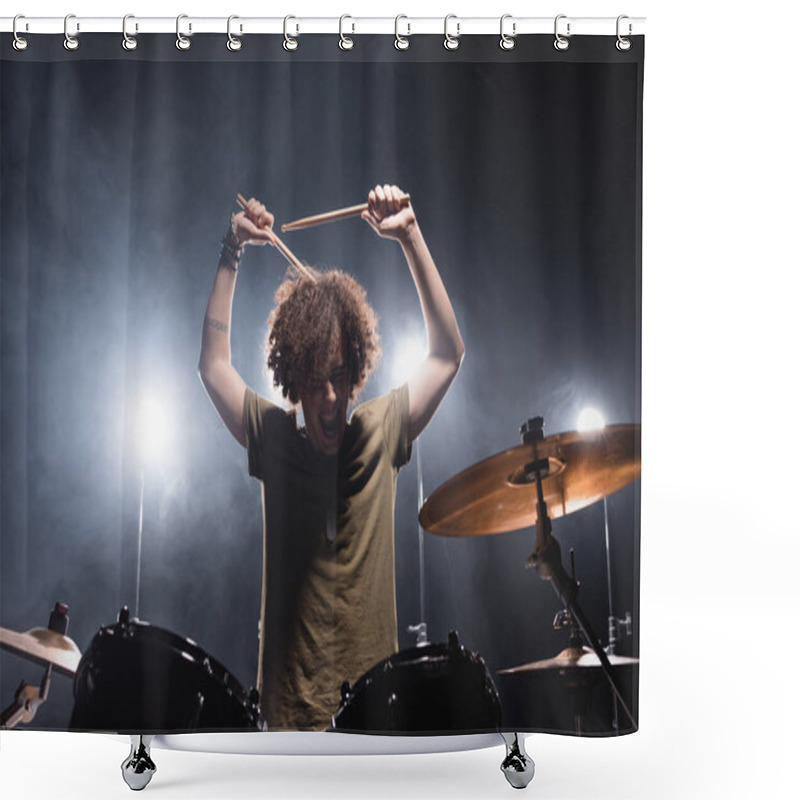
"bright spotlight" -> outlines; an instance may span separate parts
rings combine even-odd
[[[393,382],[399,384],[406,382],[425,359],[427,355],[427,349],[422,340],[419,336],[408,336],[400,341],[395,352],[393,370]]]
[[[170,431],[170,423],[163,401],[151,393],[144,396],[140,403],[137,430],[137,436],[142,463],[151,464],[162,458],[167,451],[169,445]]]
[[[580,413],[578,417],[577,426],[577,431],[590,431],[599,430],[605,427],[605,421],[601,411],[591,407],[586,407]]]

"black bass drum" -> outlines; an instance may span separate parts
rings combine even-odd
[[[259,711],[258,693],[252,690],[248,693],[226,668],[192,641],[142,621],[131,619],[127,608],[122,608],[116,624],[100,628],[80,662],[74,680],[74,706],[69,727],[74,730],[101,730],[122,733],[177,733],[181,732],[262,730],[266,728]]]
[[[457,634],[451,630],[447,644],[424,644],[401,651],[374,666],[351,687],[346,681],[343,685],[340,704],[330,730],[341,732],[425,735],[497,732],[500,728],[500,703],[496,688],[482,658],[460,645]]]

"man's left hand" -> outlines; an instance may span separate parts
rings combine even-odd
[[[388,184],[383,186],[377,185],[369,194],[369,208],[362,213],[362,218],[366,220],[381,237],[401,240],[408,237],[416,225],[416,218],[409,201],[403,198],[403,193],[397,186]]]

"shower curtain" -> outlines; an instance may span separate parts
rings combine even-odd
[[[0,41],[0,240],[2,321],[0,707],[12,707],[22,682],[38,687],[46,664],[54,664],[47,699],[23,726],[44,729],[143,731],[320,730],[426,734],[504,730],[610,735],[634,731],[638,716],[639,480],[643,36],[621,51],[613,36],[573,37],[568,49],[555,48],[552,35],[519,36],[513,49],[501,49],[496,36],[468,36],[452,51],[436,36],[417,36],[401,51],[390,36],[355,36],[352,50],[340,49],[337,36],[306,35],[292,52],[274,35],[247,36],[238,52],[227,49],[225,35],[195,36],[189,50],[176,49],[174,35],[148,34],[129,52],[113,34],[85,34],[72,52],[59,36],[32,37],[27,51],[16,51],[5,33]],[[380,448],[392,461],[380,501],[384,511],[361,569],[349,569],[362,533],[342,533],[371,462],[360,451],[334,465],[332,508],[314,546],[323,554],[295,567],[292,524],[266,524],[275,505],[253,444],[267,406],[304,446],[315,444],[308,406],[276,389],[264,355],[281,284],[319,283],[335,269],[356,279],[377,317],[381,354],[369,379],[347,408],[347,435],[380,407]],[[464,353],[456,378],[441,388],[427,426],[416,438],[417,390],[432,323],[405,242],[378,234],[361,215],[284,233],[281,223],[370,201],[373,223],[412,208],[451,307]],[[244,450],[197,375],[205,319],[215,277],[235,275],[229,362],[252,392]],[[274,230],[303,267],[292,267],[278,247],[220,243],[240,209],[238,194],[263,204],[274,217]],[[537,416],[544,419],[541,476],[519,437],[521,425],[535,438]],[[547,482],[552,533],[537,531],[537,480]],[[559,544],[562,586],[542,565],[552,539]],[[303,472],[296,505],[316,503],[315,477]],[[574,433],[585,410],[604,416],[606,428]],[[613,689],[585,629],[609,652]],[[380,596],[353,590],[371,569]],[[301,597],[324,585],[327,599],[309,607]],[[290,637],[307,639],[299,667]],[[481,463],[489,489],[468,476]],[[509,513],[507,491],[525,508]],[[266,224],[250,204],[254,227]],[[479,522],[472,505],[490,509]]]

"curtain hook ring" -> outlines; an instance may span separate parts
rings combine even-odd
[[[64,21],[64,40],[63,44],[64,48],[70,51],[78,50],[79,45],[78,38],[70,35],[68,30],[69,20],[72,18],[76,18],[76,14],[66,14]],[[76,32],[79,32],[79,23],[76,23]]]
[[[125,50],[130,51],[134,50],[138,47],[138,42],[135,36],[129,36],[127,32],[127,21],[130,19],[135,19],[134,14],[128,14],[123,17],[122,28],[123,39],[122,42],[122,46]],[[138,22],[135,26],[135,30],[138,30]]]
[[[283,48],[288,51],[293,51],[297,49],[299,44],[297,39],[289,36],[287,28],[289,20],[294,20],[297,18],[292,15],[288,15],[284,18],[283,31],[284,37]],[[299,32],[299,23],[296,26],[296,36]]]
[[[513,18],[513,14],[503,14],[500,20],[500,41],[499,46],[506,51],[514,49],[516,43],[515,39],[516,35],[516,23],[512,21],[512,32],[510,36],[504,33],[504,24],[506,19]]]
[[[457,14],[449,14],[445,17],[444,24],[444,47],[448,50],[453,51],[457,49],[460,45],[459,37],[460,33],[460,22],[456,21],[456,35],[454,36],[450,35],[448,31],[448,24],[450,19],[457,19]]]
[[[231,25],[232,21],[240,18],[236,15],[232,15],[228,17],[227,26],[227,32],[228,40],[226,45],[230,52],[235,52],[241,49],[242,45],[242,40],[232,35],[231,30]],[[242,26],[240,24],[240,34],[242,30]]]
[[[570,45],[569,36],[571,35],[570,30],[571,25],[568,21],[567,26],[567,36],[565,37],[559,33],[559,21],[562,19],[567,19],[567,15],[563,14],[560,14],[555,17],[554,28],[554,33],[555,37],[554,44],[555,49],[562,51],[566,51]]]
[[[18,51],[23,51],[27,49],[29,42],[23,37],[19,36],[17,29],[17,23],[19,19],[23,19],[27,18],[23,14],[18,14],[13,19],[12,32],[13,30],[13,48]],[[25,26],[27,31],[28,26],[26,22]]]
[[[351,50],[354,46],[354,40],[350,37],[344,35],[343,30],[343,24],[345,19],[352,19],[351,15],[345,14],[340,17],[339,24],[339,45],[340,49],[347,51]],[[355,23],[352,23],[352,28],[351,33],[355,33]]]
[[[176,19],[176,47],[180,50],[184,51],[189,49],[191,45],[191,40],[188,38],[182,35],[180,28],[181,20],[189,17],[188,14],[179,14]],[[189,30],[191,33],[191,22],[189,25]]]
[[[626,15],[621,15],[617,18],[616,25],[616,30],[617,40],[615,44],[616,48],[621,52],[625,52],[631,49],[632,43],[630,39],[622,36],[620,31],[621,29],[621,20],[630,18]],[[631,35],[632,31],[632,26],[630,22],[628,25],[628,35]]]
[[[411,35],[411,30],[410,23],[407,23],[407,32],[406,37],[401,36],[399,32],[399,21],[402,19],[408,19],[407,15],[401,14],[395,17],[395,40],[394,45],[396,49],[402,51],[407,50],[410,46],[409,38],[405,38]]]

